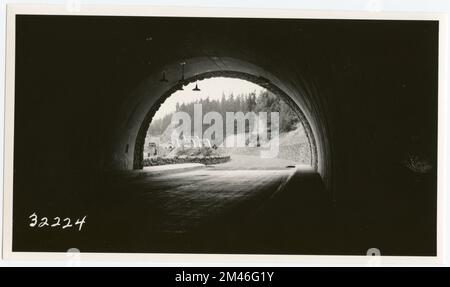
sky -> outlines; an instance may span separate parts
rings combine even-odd
[[[202,91],[192,91],[196,84],[195,82],[184,86],[184,90],[175,92],[163,103],[155,115],[153,119],[159,119],[170,113],[175,111],[176,103],[187,103],[202,99],[210,98],[212,100],[221,100],[223,92],[228,97],[229,94],[233,93],[234,95],[243,94],[254,92],[258,95],[260,91],[266,90],[265,89],[251,82],[244,80],[233,78],[216,77],[216,78],[205,79],[197,82],[198,86]]]

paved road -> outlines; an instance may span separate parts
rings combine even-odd
[[[221,217],[228,217],[235,209],[245,205],[247,209],[240,212],[250,214],[254,212],[260,202],[271,195],[293,175],[294,169],[276,170],[250,170],[245,172],[234,170],[217,170],[213,168],[201,170],[153,177],[149,176],[136,181],[135,184],[141,185],[140,194],[141,200],[155,211],[159,212],[162,220],[151,221],[156,212],[149,219],[152,225],[152,229],[164,232],[188,232],[216,220]]]
[[[230,161],[225,163],[219,164],[215,166],[216,169],[231,170],[285,170],[289,166],[293,167],[297,164],[294,160],[290,160],[275,158],[263,158],[259,156],[248,155],[238,154],[232,154]]]
[[[97,224],[91,221],[91,225],[103,226],[95,231],[114,249],[130,252],[177,252],[251,253],[283,253],[300,252],[306,248],[313,251],[309,243],[298,244],[299,237],[305,238],[303,233],[315,230],[318,223],[324,229],[320,219],[311,218],[322,212],[320,207],[325,202],[320,189],[320,179],[317,174],[309,168],[298,169],[290,168],[271,170],[224,170],[213,166],[205,169],[173,174],[155,175],[145,172],[133,173],[126,177],[120,177],[111,187],[111,193],[120,196],[109,198],[109,210],[102,209],[103,218]],[[314,204],[315,211],[309,207],[310,203]],[[307,215],[301,210],[308,210]],[[102,217],[95,214],[95,218]]]

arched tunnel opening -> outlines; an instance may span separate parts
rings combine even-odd
[[[146,135],[153,117],[165,100],[178,91],[187,84],[209,79],[218,78],[238,79],[252,83],[265,90],[272,95],[280,99],[295,116],[305,135],[309,146],[308,154],[310,166],[319,173],[331,197],[332,168],[331,143],[324,123],[326,118],[318,103],[308,102],[308,98],[304,96],[304,92],[293,86],[282,81],[265,69],[250,62],[230,57],[196,57],[165,65],[156,73],[148,76],[132,93],[123,107],[118,121],[120,125],[115,129],[118,131],[116,145],[114,149],[114,161],[109,163],[109,168],[117,170],[142,169],[144,165],[143,156]],[[128,145],[134,153],[123,151]],[[227,118],[223,118],[224,124]]]
[[[301,109],[292,102],[286,103],[284,94],[276,95],[272,91],[279,91],[266,82],[266,88],[240,78],[224,77],[231,74],[235,77],[250,78],[244,74],[222,72],[220,77],[204,74],[196,79],[187,80],[179,86],[177,91],[165,98],[164,102],[154,114],[145,134],[144,145],[135,144],[135,168],[187,163],[204,163],[208,166],[215,166],[222,169],[268,169],[295,168],[295,165],[304,165],[316,168],[316,148],[309,124],[306,120]],[[179,113],[188,113],[187,123],[174,121]],[[271,120],[277,121],[276,130],[270,132]],[[181,124],[188,124],[186,136],[182,134]],[[138,135],[137,142],[142,142],[142,135]],[[163,84],[166,80],[164,72],[161,80]],[[267,154],[272,147],[273,155]],[[158,170],[158,168],[151,168],[148,170]]]

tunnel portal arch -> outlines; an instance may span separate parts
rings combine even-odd
[[[265,78],[237,71],[224,70],[220,71],[213,71],[202,73],[178,83],[166,91],[150,109],[146,115],[140,127],[136,140],[134,152],[133,169],[143,169],[143,153],[146,134],[150,124],[154,116],[160,107],[164,102],[167,99],[183,85],[184,86],[194,82],[206,79],[219,77],[240,79],[248,81],[258,85],[266,89],[282,99],[298,116],[305,131],[308,140],[311,157],[310,165],[316,169],[318,164],[317,157],[317,148],[314,136],[310,125],[303,112],[291,98],[282,90]]]
[[[162,103],[180,87],[180,63],[184,63],[184,85],[199,80],[216,77],[238,78],[252,82],[263,87],[282,98],[290,107],[298,113],[307,135],[311,150],[311,164],[324,180],[326,186],[331,182],[331,148],[327,130],[324,125],[324,114],[320,108],[320,104],[314,102],[318,95],[305,95],[313,89],[301,87],[291,80],[281,79],[262,67],[241,59],[226,57],[195,57],[193,58],[185,59],[160,67],[155,71],[150,73],[128,97],[126,97],[115,123],[114,145],[112,149],[112,156],[107,163],[108,169],[119,170],[130,170],[142,168],[142,152],[147,129],[154,115]],[[166,82],[161,82],[162,72],[165,71]]]

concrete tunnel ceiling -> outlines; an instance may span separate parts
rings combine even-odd
[[[282,98],[297,111],[307,134],[310,145],[312,157],[312,165],[321,175],[328,187],[331,181],[331,149],[327,131],[323,121],[323,113],[318,102],[314,102],[314,96],[306,95],[306,91],[312,91],[294,84],[290,81],[284,80],[258,65],[238,59],[229,57],[195,57],[172,63],[163,67],[157,72],[152,73],[145,79],[138,86],[130,95],[122,107],[116,122],[115,146],[113,148],[113,158],[108,169],[119,170],[141,169],[142,149],[146,132],[153,116],[165,100],[179,87],[180,71],[180,62],[185,62],[185,78],[187,83],[202,79],[221,76],[225,77],[238,78],[249,81],[264,87]],[[165,71],[168,82],[160,82],[162,71]]]

